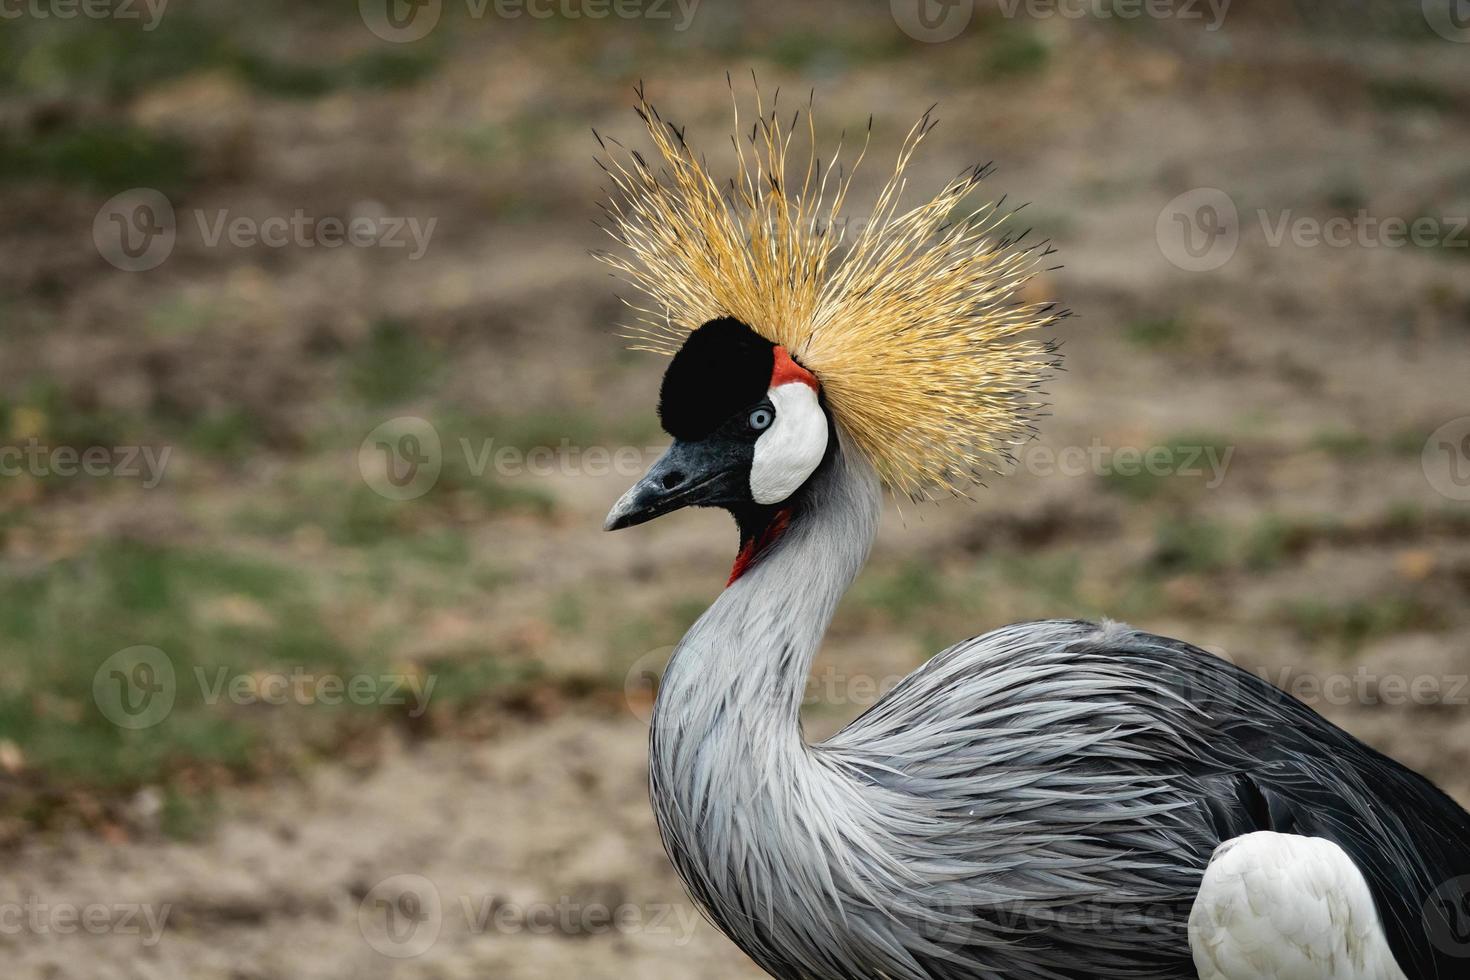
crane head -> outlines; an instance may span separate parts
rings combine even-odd
[[[795,490],[838,431],[895,494],[920,499],[964,494],[1033,434],[1032,418],[1045,401],[1041,386],[1057,365],[1056,346],[1035,336],[1065,315],[1033,280],[1052,250],[1013,227],[1005,200],[971,203],[988,165],[968,166],[927,198],[905,200],[914,155],[935,124],[928,112],[911,127],[868,215],[852,220],[847,208],[854,175],[867,143],[848,167],[841,163],[843,150],[822,151],[810,103],[791,116],[764,103],[757,88],[754,123],[744,124],[734,90],[734,177],[718,179],[679,128],[664,119],[639,89],[637,110],[653,148],[648,153],[599,136],[609,199],[604,205],[604,228],[622,248],[596,254],[642,295],[624,331],[635,348],[677,355],[664,385],[665,425],[677,440],[669,455],[611,515],[609,526],[624,526],[691,503],[730,506],[735,494],[774,500]],[[776,424],[767,435],[747,427],[767,391]],[[775,385],[773,372],[789,362],[808,382]],[[805,418],[787,434],[786,419]]]
[[[778,507],[789,500],[821,465],[834,441],[831,419],[822,401],[821,386],[815,376],[795,362],[787,351],[734,318],[722,317],[705,323],[690,334],[667,368],[660,391],[659,414],[662,425],[675,441],[613,508],[604,526],[609,530],[633,526],[686,506],[726,507],[744,524],[746,515]]]

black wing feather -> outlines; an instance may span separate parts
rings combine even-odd
[[[1443,939],[1465,932],[1465,922],[1453,919],[1470,911],[1462,902],[1442,901],[1444,887],[1461,878],[1470,886],[1470,814],[1429,780],[1370,747],[1265,680],[1188,644],[1138,633],[1118,654],[1152,661],[1147,667],[1177,682],[1201,711],[1209,753],[1196,774],[1202,810],[1221,841],[1261,830],[1326,838],[1337,844],[1357,863],[1368,883],[1396,959],[1410,977],[1457,980],[1470,974],[1464,948]]]

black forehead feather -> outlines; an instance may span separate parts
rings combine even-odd
[[[707,322],[691,333],[668,367],[662,382],[658,410],[661,423],[666,432],[678,439],[697,439],[706,436],[734,413],[758,401],[768,389],[774,365],[774,345],[738,319],[724,317]]]

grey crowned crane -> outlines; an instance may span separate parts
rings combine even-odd
[[[919,206],[899,207],[908,162],[931,125],[927,115],[909,134],[870,218],[843,237],[840,210],[852,178],[815,154],[789,167],[794,130],[816,131],[757,107],[755,125],[735,141],[737,177],[723,185],[638,93],[657,162],[605,140],[602,162],[611,182],[606,227],[623,247],[601,255],[649,298],[634,328],[635,346],[671,353],[658,410],[673,445],[613,507],[606,528],[625,528],[687,506],[722,507],[734,516],[742,543],[729,584],[678,645],[658,691],[650,745],[651,798],[666,850],[694,900],[766,973],[791,980],[1014,978],[1276,980],[1460,980],[1469,976],[1470,816],[1426,779],[1369,748],[1275,687],[1193,646],[1112,623],[1053,621],[1014,624],[941,651],[828,741],[804,739],[799,714],[810,665],[836,607],[869,555],[885,486],[908,498],[959,492],[1030,429],[1025,421],[1056,358],[1033,334],[1062,312],[1021,298],[1020,289],[1043,253],[1010,237],[994,204],[956,221],[952,213],[984,173],[973,168]]]

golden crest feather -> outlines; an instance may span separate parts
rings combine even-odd
[[[953,214],[989,168],[970,167],[921,205],[900,209],[908,166],[935,121],[927,112],[909,131],[868,218],[849,233],[842,213],[854,175],[868,149],[867,142],[845,175],[839,168],[841,143],[825,163],[819,155],[810,103],[785,126],[756,93],[756,120],[743,141],[735,97],[736,176],[721,186],[675,127],[662,119],[639,87],[637,108],[659,157],[657,169],[638,152],[598,135],[605,156],[598,161],[610,178],[604,227],[624,249],[596,254],[646,297],[627,330],[635,348],[673,354],[688,333],[710,319],[732,315],[787,351],[818,378],[837,422],[893,490],[919,500],[941,491],[960,494],[1031,435],[1029,419],[1040,406],[1038,387],[1056,365],[1055,349],[1032,333],[1067,314],[1050,303],[1025,302],[1019,293],[1050,248],[1009,236],[1001,201],[989,203],[958,218]],[[794,176],[787,169],[796,130],[805,129],[811,147]]]

